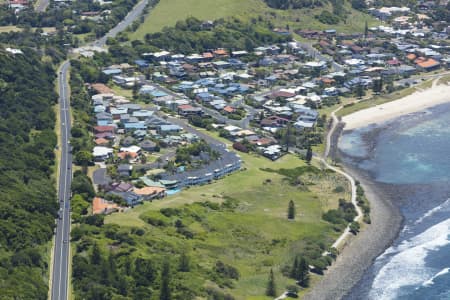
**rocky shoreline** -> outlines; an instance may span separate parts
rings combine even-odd
[[[354,295],[348,296],[349,293],[362,277],[364,273],[372,264],[376,257],[380,255],[385,249],[389,247],[397,236],[401,228],[403,219],[399,210],[391,201],[394,195],[391,193],[389,187],[373,182],[368,174],[353,168],[348,164],[344,164],[344,168],[347,173],[360,182],[371,205],[371,225],[365,225],[362,231],[356,236],[347,242],[344,249],[333,264],[327,271],[322,279],[314,285],[312,289],[305,297],[305,299],[332,300],[345,298],[352,299],[358,299]],[[332,138],[331,153],[332,158],[342,157],[343,153],[339,153],[336,146],[344,128],[343,124],[339,124]]]

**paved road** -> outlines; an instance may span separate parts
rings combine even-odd
[[[240,120],[234,120],[230,119],[223,115],[218,111],[214,109],[205,106],[199,103],[195,103],[199,106],[209,115],[213,117],[219,121],[223,123],[240,127],[246,129],[250,127],[250,122],[259,111],[252,107],[245,104],[242,100],[238,100],[233,103],[233,105],[242,106],[246,109],[247,113],[246,117]],[[154,83],[150,81],[146,81],[145,84],[161,90],[175,98],[185,98],[187,97],[181,94],[178,94],[167,88],[158,84]]]
[[[109,31],[106,35],[95,41],[90,46],[103,47],[106,45],[106,40],[110,37],[114,37],[119,33],[124,30],[136,20],[142,14],[144,9],[148,3],[150,1],[148,0],[140,0],[142,1],[138,2],[122,21]]]
[[[38,12],[44,12],[47,8],[49,4],[49,0],[41,0],[36,4],[35,9]]]
[[[67,80],[68,72],[70,65],[68,61],[62,64],[58,77],[60,98],[59,99],[60,107],[61,143],[60,148],[61,152],[61,156],[59,178],[59,187],[58,194],[60,205],[59,217],[57,220],[52,279],[51,292],[51,300],[63,300],[67,299],[68,293],[68,275],[70,240],[70,196],[71,192],[70,189],[72,177],[72,156],[70,152],[69,138],[70,140],[70,104],[69,100],[70,96]]]
[[[296,42],[311,56],[318,59],[319,60],[327,61],[331,62],[332,69],[337,72],[341,72],[345,69],[344,68],[343,66],[337,63],[331,58],[323,55],[309,43],[297,41],[298,40],[293,40]]]

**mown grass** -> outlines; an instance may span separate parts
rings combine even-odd
[[[176,22],[192,16],[202,20],[215,20],[220,18],[235,17],[246,19],[262,16],[270,20],[277,26],[284,26],[289,25],[291,29],[303,29],[307,28],[320,30],[334,28],[341,32],[363,32],[366,19],[370,27],[378,23],[377,21],[367,15],[352,9],[347,4],[346,8],[348,12],[346,21],[335,25],[329,25],[320,23],[314,16],[318,14],[324,9],[330,9],[330,7],[315,9],[288,10],[288,11],[272,9],[265,4],[263,0],[161,0],[151,11],[146,18],[143,24],[135,32],[130,35],[130,39],[143,39],[146,34],[160,31],[167,26],[174,26]]]
[[[226,177],[211,184],[187,189],[174,196],[142,205],[123,213],[112,214],[105,219],[106,223],[117,224],[123,227],[133,226],[146,228],[153,238],[165,243],[183,244],[183,247],[196,250],[191,253],[193,260],[208,267],[218,259],[237,267],[241,276],[234,289],[230,291],[238,299],[270,299],[263,296],[270,267],[274,269],[280,293],[293,280],[283,277],[280,271],[281,267],[289,263],[294,253],[299,253],[305,239],[320,240],[329,245],[338,235],[331,225],[321,220],[322,213],[331,208],[336,208],[339,198],[349,198],[349,189],[345,180],[333,173],[320,171],[310,172],[299,172],[291,170],[296,167],[305,168],[305,163],[294,156],[287,155],[277,161],[273,162],[259,156],[250,154],[241,154],[244,170]],[[231,198],[238,202],[238,206],[232,211],[212,211],[201,221],[192,220],[184,221],[195,235],[196,239],[180,240],[172,236],[168,237],[164,230],[150,225],[145,220],[150,216],[161,218],[160,208],[181,208],[190,203],[210,201],[217,204]],[[289,200],[295,201],[297,212],[295,221],[288,221],[286,215]],[[292,185],[291,179],[299,174],[302,184]],[[338,193],[332,192],[336,186],[343,186],[345,191]],[[275,172],[263,171],[268,167]],[[279,174],[279,169],[284,169],[281,173],[289,176]],[[195,205],[188,208],[195,210]],[[139,251],[146,251],[138,246]]]
[[[16,26],[0,26],[0,33],[12,32],[16,32],[24,30],[23,29]]]

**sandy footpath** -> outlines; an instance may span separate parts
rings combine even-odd
[[[337,259],[327,271],[321,280],[313,286],[312,290],[303,299],[332,300],[342,299],[361,278],[364,273],[370,266],[375,258],[383,252],[389,246],[396,237],[401,226],[402,218],[398,209],[391,203],[390,198],[392,196],[378,188],[372,183],[362,174],[358,174],[356,171],[346,167],[345,170],[353,177],[359,180],[371,205],[371,219],[372,223],[364,228],[358,235],[351,239]]]
[[[344,130],[349,130],[369,125],[375,123],[382,123],[407,114],[417,112],[444,103],[450,102],[450,85],[437,85],[432,88],[421,91],[418,91],[410,95],[400,99],[373,107],[362,110],[343,117],[342,120],[346,125]]]

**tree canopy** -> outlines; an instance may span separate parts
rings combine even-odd
[[[0,105],[0,164],[1,168],[0,183],[0,260],[0,289],[4,298],[11,299],[19,295],[23,299],[47,299],[47,283],[44,275],[47,269],[45,254],[46,248],[53,235],[54,219],[57,213],[56,193],[52,176],[54,169],[54,151],[57,141],[54,131],[55,117],[53,106],[57,99],[53,84],[55,75],[51,65],[42,63],[39,55],[31,49],[22,49],[23,53],[14,55],[0,51]]]

